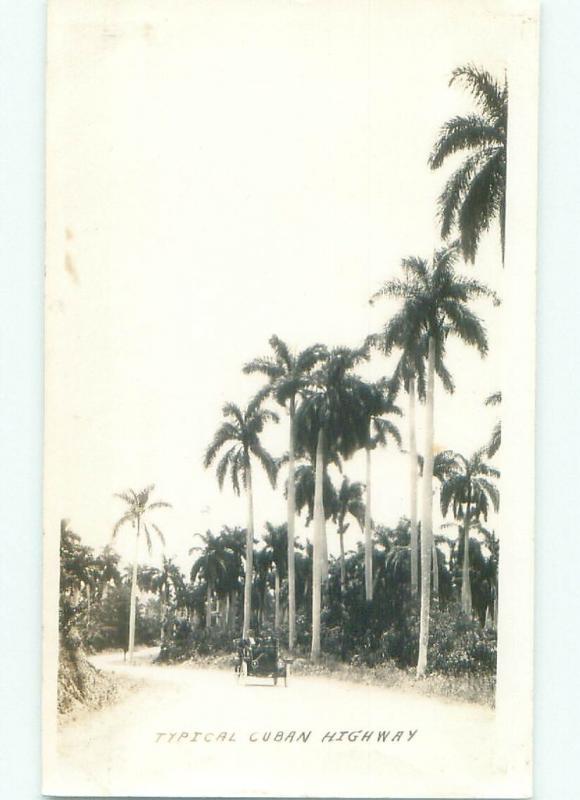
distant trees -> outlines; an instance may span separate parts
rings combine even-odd
[[[470,615],[472,610],[472,598],[469,563],[469,540],[472,523],[478,524],[481,517],[486,521],[490,507],[497,512],[499,508],[499,492],[493,480],[500,478],[500,471],[484,462],[482,452],[478,451],[468,459],[458,453],[449,452],[443,469],[440,499],[442,515],[445,517],[451,507],[455,519],[462,522],[461,529],[464,537],[461,600],[462,609],[466,615]]]

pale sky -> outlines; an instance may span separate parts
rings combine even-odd
[[[463,89],[447,84],[453,68],[471,61],[502,77],[513,29],[508,19],[503,27],[493,13],[458,2],[450,25],[450,7],[427,1],[394,6],[386,2],[184,2],[71,3],[51,41],[48,112],[47,443],[47,505],[54,518],[67,517],[85,542],[99,549],[107,543],[124,506],[113,493],[156,483],[156,497],[174,504],[154,517],[168,539],[166,553],[186,568],[194,533],[227,525],[246,525],[246,502],[226,486],[220,494],[214,472],[203,470],[202,455],[220,421],[224,401],[244,404],[260,385],[260,379],[240,374],[245,361],[268,352],[268,339],[274,332],[297,349],[316,342],[354,346],[378,328],[395,306],[382,302],[370,309],[368,299],[381,282],[397,274],[402,256],[429,256],[439,242],[434,206],[448,171],[430,172],[426,159],[443,121],[474,107]],[[483,406],[484,397],[500,389],[502,312],[483,302],[476,307],[488,327],[490,354],[484,361],[464,344],[449,344],[448,366],[458,386],[452,398],[436,387],[435,433],[436,445],[469,454],[487,441],[500,409]],[[407,459],[392,447],[376,453],[373,464],[374,521],[393,526],[408,510]],[[484,239],[476,264],[464,270],[501,292],[502,272],[498,231],[494,228]],[[283,523],[286,507],[281,488],[273,492],[255,470],[255,519],[258,538],[265,522]],[[283,415],[279,427],[266,433],[264,442],[276,457],[287,448],[287,422]],[[358,455],[344,466],[351,480],[364,480],[364,458]],[[390,374],[392,364],[375,355],[366,375]],[[418,444],[423,450],[423,409],[418,410]],[[129,557],[129,527],[117,548]],[[360,534],[351,524],[346,547],[353,547]],[[338,538],[329,524],[329,550],[337,551]],[[399,421],[407,445],[407,420]]]

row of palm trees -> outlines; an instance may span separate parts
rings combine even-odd
[[[330,349],[319,343],[297,352],[276,335],[269,338],[271,352],[246,364],[243,371],[264,376],[265,385],[244,409],[231,402],[222,407],[223,419],[204,456],[204,467],[215,466],[220,489],[228,476],[235,494],[245,492],[247,503],[244,555],[243,637],[250,632],[255,531],[253,470],[261,466],[273,487],[281,466],[287,466],[286,490],[289,648],[293,650],[296,640],[295,523],[299,501],[309,480],[313,488],[309,511],[313,524],[312,611],[311,658],[320,657],[320,625],[323,588],[328,575],[328,553],[325,524],[329,517],[328,466],[341,464],[359,450],[365,450],[366,472],[363,520],[366,600],[371,603],[373,590],[371,469],[373,449],[392,441],[400,447],[401,435],[393,419],[403,414],[396,402],[402,392],[407,395],[409,447],[411,591],[421,600],[418,676],[426,673],[432,565],[437,563],[433,533],[433,479],[443,480],[442,509],[453,507],[468,545],[471,528],[486,516],[490,505],[496,509],[500,498],[493,480],[500,474],[484,462],[484,448],[469,459],[449,452],[436,464],[434,442],[436,377],[450,393],[455,387],[445,359],[449,340],[455,337],[484,357],[488,350],[487,331],[473,308],[474,301],[487,298],[497,305],[498,298],[484,283],[464,276],[456,270],[461,257],[473,263],[481,236],[496,218],[500,222],[502,258],[505,238],[505,191],[508,99],[507,80],[501,84],[485,71],[468,64],[454,71],[450,83],[460,82],[473,95],[477,110],[471,115],[454,117],[443,126],[429,159],[430,168],[439,169],[453,154],[464,153],[464,160],[448,179],[437,203],[443,241],[430,260],[413,256],[402,259],[400,276],[385,282],[369,301],[374,304],[385,298],[397,302],[397,311],[386,320],[381,330],[354,349],[343,347]],[[289,450],[276,459],[263,446],[262,435],[267,425],[280,422],[280,414],[267,404],[272,401],[286,413]],[[149,489],[120,496],[130,507],[115,529],[130,521],[139,539],[143,514],[166,503],[149,504]],[[397,359],[391,376],[375,382],[365,381],[357,371],[375,350]],[[425,405],[424,459],[420,458],[416,437],[416,402]],[[469,580],[463,582],[462,605],[470,613]],[[489,451],[498,450],[501,432],[496,429]],[[469,561],[469,546],[464,547],[464,560]]]
[[[263,399],[270,394],[288,412],[289,424],[287,515],[288,533],[288,564],[294,563],[295,477],[295,455],[307,459],[315,474],[312,642],[312,658],[320,656],[320,617],[321,587],[327,572],[324,496],[325,471],[329,462],[349,458],[358,448],[365,448],[367,459],[365,530],[365,564],[367,601],[372,599],[371,514],[370,452],[377,443],[372,430],[383,439],[391,431],[386,414],[393,412],[395,394],[402,386],[409,395],[412,585],[417,586],[417,449],[415,433],[415,405],[417,397],[425,403],[426,416],[421,506],[421,616],[418,676],[426,672],[431,588],[431,563],[433,556],[434,399],[435,377],[439,378],[447,391],[453,391],[454,382],[445,362],[447,342],[454,336],[485,356],[489,348],[485,326],[470,306],[475,299],[490,298],[497,304],[500,300],[481,282],[461,276],[456,269],[460,255],[473,263],[481,235],[496,217],[499,221],[503,255],[505,236],[505,193],[508,95],[507,79],[502,86],[486,72],[469,65],[454,70],[450,83],[460,81],[473,94],[477,107],[476,113],[445,122],[428,161],[432,169],[439,169],[456,152],[468,152],[463,162],[448,179],[438,201],[442,239],[459,238],[436,249],[431,261],[416,257],[403,258],[401,276],[385,282],[370,302],[385,297],[399,301],[399,308],[379,332],[358,349],[336,348],[328,352],[320,343],[296,354],[276,336],[270,340],[273,356],[258,359],[245,366],[246,372],[261,372],[269,382],[244,412],[232,404],[223,407],[225,420],[208,449],[204,464],[209,467],[219,451],[225,450],[217,469],[220,487],[230,469],[235,490],[239,492],[239,474],[248,495],[246,587],[250,587],[252,574],[253,508],[251,459],[254,455],[274,482],[274,460],[262,447],[259,436],[266,421],[278,421],[276,414],[262,410]],[[387,354],[398,353],[398,363],[391,380],[373,384],[364,381],[353,370],[369,356],[370,347]],[[458,501],[466,516],[465,529],[468,537],[470,517],[483,504],[480,487]],[[289,576],[290,648],[294,645],[293,580]],[[461,470],[469,483],[467,461],[453,461],[455,483],[460,486]],[[246,593],[244,613],[244,635],[248,634],[250,593]],[[464,608],[469,606],[468,590],[465,586]]]

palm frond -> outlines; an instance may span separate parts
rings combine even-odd
[[[114,541],[120,529],[126,522],[134,520],[134,516],[133,512],[128,512],[122,516],[117,522],[114,527],[112,532],[111,541]]]
[[[501,446],[501,421],[498,421],[494,427],[486,450],[488,458],[492,458],[498,452]]]
[[[505,146],[506,140],[504,132],[480,115],[473,114],[466,116],[457,116],[446,122],[441,129],[437,140],[429,157],[428,163],[431,169],[438,169],[449,156],[466,149],[501,147]]]
[[[502,88],[489,72],[472,64],[468,64],[457,68],[453,72],[449,82],[450,87],[458,80],[469,90],[481,108],[495,120],[503,123],[507,105],[507,84]]]
[[[154,529],[158,536],[164,548],[166,545],[166,541],[164,535],[157,525],[154,523],[150,523],[152,528]]]
[[[485,405],[489,406],[493,406],[501,404],[502,398],[502,391],[497,392],[493,393],[487,397],[485,401]]]

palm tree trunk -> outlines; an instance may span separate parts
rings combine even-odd
[[[371,511],[371,452],[370,447],[367,443],[366,449],[366,500],[364,522],[365,563],[365,595],[367,602],[371,602],[373,598],[372,554],[372,534]]]
[[[137,572],[138,550],[140,531],[140,517],[137,517],[137,528],[135,540],[134,560],[133,564],[130,600],[129,638],[129,663],[133,663],[133,658],[135,639],[136,605],[137,599]]]
[[[435,344],[433,336],[429,336],[425,437],[425,455],[422,490],[421,549],[421,599],[419,645],[419,651],[417,667],[417,677],[422,677],[426,673],[429,630],[431,568],[432,507],[433,499],[432,489],[433,469],[434,420],[434,384]]]
[[[275,614],[274,625],[275,633],[277,634],[279,629],[280,621],[280,578],[278,570],[275,566],[274,569],[275,591]]]
[[[319,428],[316,455],[315,476],[314,523],[312,597],[312,630],[311,659],[316,660],[320,657],[321,647],[320,643],[321,625],[321,590],[322,564],[322,539],[324,535],[324,526],[323,483],[324,474],[323,455],[324,437],[322,428]]]
[[[346,570],[345,563],[344,540],[344,534],[342,530],[339,531],[340,551],[340,584],[341,594],[344,596],[346,588]]]
[[[415,409],[415,378],[411,377],[409,384],[409,438],[410,460],[410,535],[411,557],[411,588],[412,596],[418,598],[418,542],[417,519],[417,494],[418,466],[416,436]]]
[[[321,574],[321,580],[323,584],[328,580],[329,574],[329,565],[328,550],[326,526],[326,518],[324,510],[323,511],[320,544]],[[323,464],[323,486],[324,484],[324,478],[325,470]],[[322,503],[323,501],[323,488],[322,491]]]
[[[206,630],[210,630],[211,626],[212,612],[212,587],[211,582],[208,577],[207,582],[206,607]]]
[[[226,598],[225,623],[226,630],[229,631],[231,626],[230,610],[231,606],[231,597],[230,593],[226,593]]]
[[[167,609],[166,596],[164,599],[165,594],[161,588],[159,593],[161,622],[160,639],[161,644],[163,645],[165,640],[165,634]]]
[[[295,645],[296,629],[296,595],[295,572],[295,464],[294,427],[295,398],[290,399],[290,429],[289,452],[288,490],[287,503],[288,565],[288,626],[289,630],[288,645],[291,654]]]
[[[246,488],[248,503],[248,514],[246,544],[245,582],[244,591],[244,612],[242,638],[248,638],[249,634],[251,619],[251,602],[253,570],[253,548],[254,526],[253,499],[251,469],[250,458],[248,453],[248,459],[246,477]]]
[[[435,541],[433,536],[432,547],[432,562],[433,584],[433,598],[438,601],[439,597],[439,567],[438,560],[437,549]]]
[[[469,535],[470,523],[470,502],[468,502],[464,522],[464,547],[462,577],[461,600],[462,611],[468,616],[471,616],[472,610],[472,598],[470,577],[469,543],[470,539]]]

